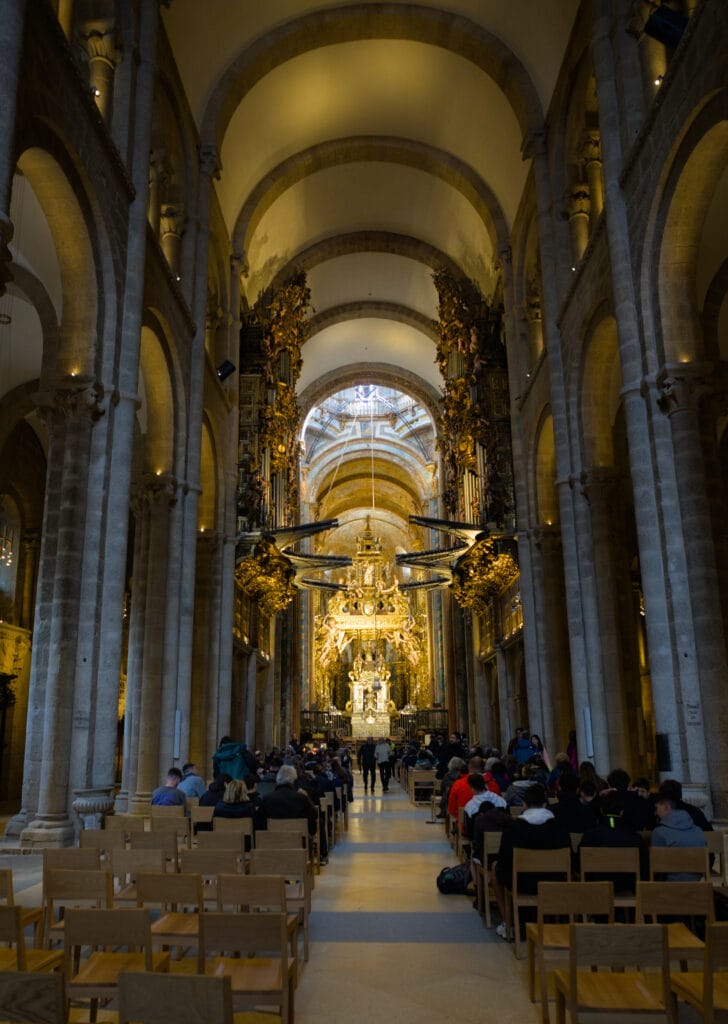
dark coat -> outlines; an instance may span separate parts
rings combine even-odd
[[[314,835],[316,828],[316,811],[312,802],[305,793],[287,785],[277,785],[274,791],[262,798],[263,811],[267,819],[307,818],[308,822],[308,830],[310,835]]]

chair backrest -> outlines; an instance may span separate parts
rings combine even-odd
[[[119,829],[115,830],[99,829],[83,829],[79,835],[79,845],[81,849],[97,849],[102,854],[107,852],[114,848],[124,847],[127,836],[124,831]]]
[[[151,819],[151,829],[152,833],[163,834],[166,832],[172,832],[183,845],[189,845],[190,835],[190,819],[183,815],[181,816],[153,816]]]
[[[286,900],[285,883],[283,876],[267,875],[228,875],[220,874],[218,878],[218,909],[222,911],[233,907],[237,912],[285,912],[287,908]]]
[[[24,936],[21,921],[21,908],[17,906],[0,906],[0,943],[6,944],[15,951],[16,957],[15,970],[24,971],[26,967]]]
[[[709,856],[707,847],[660,847],[650,846],[650,880],[654,880],[657,875],[670,874],[688,874],[701,876],[709,880]]]
[[[1,971],[0,976],[0,1019],[27,1024],[66,1024],[67,1016],[64,992],[64,982],[63,975],[59,973],[44,973]]]
[[[100,866],[100,852],[98,848],[66,847],[68,848],[47,848],[43,850],[43,871],[49,868],[58,868],[78,870],[98,870]]]
[[[723,885],[728,885],[728,876],[726,860],[725,833],[716,829],[715,831],[705,831],[703,834],[705,839],[708,852],[711,858],[717,858],[717,862],[713,876],[717,875]]]
[[[152,973],[124,972],[119,976],[118,995],[118,1024],[168,1024],[173,1021],[177,1024],[233,1024],[231,986],[230,977]]]
[[[214,806],[201,806],[197,805],[190,808],[190,821],[193,826],[199,823],[208,823],[213,820]]]
[[[483,832],[483,852],[485,859],[490,854],[497,854],[500,850],[502,836],[502,832],[496,831],[491,832]]]
[[[638,881],[636,893],[636,922],[658,923],[661,915],[676,915],[704,917],[711,924],[715,919],[714,893],[712,883],[707,881],[687,882],[674,881],[656,882],[646,882]]]
[[[552,850],[533,850],[521,848],[515,848],[513,852],[513,864],[512,885],[513,893],[518,891],[518,876],[522,874],[551,875],[564,875],[566,881],[570,881],[571,875],[571,851],[569,847]]]
[[[241,833],[251,837],[254,833],[254,824],[252,818],[235,818],[213,817],[213,830],[219,832],[226,832]]]
[[[181,906],[195,908],[198,912],[203,910],[203,899],[202,876],[198,874],[177,874],[166,872],[158,872],[152,873],[140,872],[136,878],[137,907],[146,906],[150,904],[158,904],[170,910],[175,910]]]
[[[238,873],[238,858],[236,850],[216,850],[195,848],[181,850],[181,872],[199,874],[206,878],[212,878],[222,873],[231,874]]]
[[[614,921],[614,895],[612,882],[539,882],[538,887],[538,898],[537,911],[539,924],[547,917],[568,917],[570,923],[588,916],[605,916],[608,924]]]
[[[115,880],[122,884],[135,879],[139,872],[164,872],[166,859],[163,849],[112,849],[111,854],[111,861],[112,873]]]
[[[198,958],[198,973],[204,973],[206,959],[214,951],[221,955],[227,953],[239,955],[263,953],[278,956],[284,961],[287,957],[286,913],[231,913],[209,912],[200,916]]]
[[[143,832],[146,828],[147,816],[143,815],[129,814],[120,813],[105,817],[104,831],[122,831],[124,834],[129,835],[135,832]]]
[[[306,851],[297,849],[273,850],[264,850],[256,849],[251,852],[250,873],[257,875],[281,875],[288,881],[308,881],[308,872]]]
[[[49,868],[44,872],[43,879],[44,901],[50,913],[55,909],[79,903],[89,904],[93,903],[99,908],[109,908],[113,906],[113,880],[111,872],[107,870],[92,871],[57,868]]]
[[[204,831],[197,834],[197,846],[199,849],[214,850],[234,850],[238,854],[243,852],[245,848],[245,834],[241,831],[224,831]]]
[[[640,864],[639,849],[630,847],[587,847],[580,845],[579,854],[582,881],[588,881],[587,876],[593,874],[608,874],[633,875],[636,882],[640,875]]]
[[[567,1007],[571,1004],[571,1019],[576,1020],[577,971],[581,968],[605,967],[614,968],[633,968],[656,967],[660,969],[661,1002],[667,1007],[669,996],[669,966],[667,929],[665,925],[622,924],[618,926],[606,924],[571,924],[569,962],[570,996]],[[623,974],[618,974],[619,979],[625,978]]]
[[[111,910],[97,910],[69,909],[65,916],[64,948],[67,977],[71,977],[70,969],[76,957],[76,951],[86,946],[96,949],[100,948],[109,949],[121,946],[126,947],[131,951],[145,952],[145,970],[152,971],[152,947],[150,910],[143,908],[120,908]]]
[[[174,805],[150,805],[150,816],[153,822],[157,818],[176,818],[185,816],[185,805],[181,804]]]
[[[267,831],[272,833],[275,832],[293,832],[300,834],[304,837],[308,837],[308,820],[305,818],[287,818],[283,819],[269,819],[267,823]]]
[[[129,840],[130,850],[162,850],[166,858],[174,863],[176,868],[178,857],[178,845],[176,832],[172,830],[156,830],[152,832],[140,832],[132,833]]]
[[[710,924],[706,929],[706,945],[703,975],[703,1019],[707,1021],[713,1020],[714,986],[716,977],[719,973],[724,976],[728,968],[728,922]]]
[[[272,832],[262,831],[257,833],[256,838],[256,849],[268,850],[302,849],[307,847],[307,834],[302,836],[294,832]]]

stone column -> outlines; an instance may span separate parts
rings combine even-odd
[[[587,131],[584,136],[582,146],[582,152],[589,191],[590,206],[589,213],[590,219],[589,223],[590,231],[593,229],[603,210],[604,200],[600,138],[598,131]]]
[[[690,610],[680,606],[680,594],[685,592],[684,568],[679,588],[673,580],[676,569],[685,559],[674,504],[675,481],[669,423],[661,422],[654,379],[644,379],[644,364],[655,356],[644,352],[637,312],[639,305],[635,290],[628,218],[620,180],[623,164],[615,61],[612,48],[613,10],[610,0],[593,0],[593,51],[599,109],[606,200],[605,211],[623,380],[623,395],[644,599],[656,730],[671,766],[661,773],[676,775],[689,785],[707,782],[707,754],[699,700],[695,716],[695,694],[699,689],[694,660],[682,643],[683,617]]]
[[[4,294],[6,282],[11,278],[6,266],[11,262],[9,244],[12,238],[13,228],[10,219],[10,196],[15,163],[15,149],[14,144],[18,84],[23,42],[24,23],[26,10],[26,0],[0,0],[0,23],[2,27],[2,58],[0,62],[0,137],[3,141],[0,151],[0,295]]]
[[[38,402],[49,428],[49,466],[54,462],[56,470],[48,476],[39,580],[41,599],[48,599],[49,622],[40,643],[45,649],[31,678],[29,707],[43,712],[29,710],[24,791],[24,806],[36,812],[20,835],[22,847],[66,845],[75,833],[69,814],[69,782],[79,630],[81,625],[83,557],[85,545],[89,460],[94,424],[103,413],[100,387],[90,378],[78,376],[61,380],[53,391],[38,395]]]
[[[496,654],[497,681],[501,721],[500,726],[503,745],[501,753],[505,753],[510,738],[514,735],[515,729],[521,725],[518,719],[518,710],[515,699],[514,685],[511,676],[504,646],[499,641],[494,644]]]
[[[691,765],[691,782],[712,778],[716,812],[722,816],[728,813],[728,800],[722,780],[728,767],[728,742],[720,729],[711,726],[710,762],[703,764],[706,724],[722,721],[726,713],[725,678],[726,649],[709,500],[706,488],[704,459],[701,442],[700,404],[714,389],[713,367],[681,364],[663,368],[656,380],[659,408],[668,418],[672,440],[673,462],[679,509],[664,509],[666,516],[672,512],[673,539],[683,556],[671,564],[671,580],[675,610],[674,629],[683,664],[682,697],[687,762]]]
[[[20,625],[32,632],[34,615],[34,603],[38,573],[38,565],[40,549],[40,543],[37,531],[27,530],[22,535],[22,563],[23,567],[22,586],[22,596],[20,614]]]
[[[218,531],[205,530],[199,533],[197,546],[192,689],[190,711],[190,760],[205,763],[215,750],[221,734],[217,736],[219,715],[219,697],[218,682],[220,674],[220,642],[223,629],[232,630],[232,622],[224,626],[221,620],[222,559],[224,538]],[[211,737],[213,746],[209,750]]]
[[[567,198],[566,208],[568,216],[572,250],[574,265],[578,265],[588,244],[590,227],[590,213],[591,207],[589,186],[584,183],[579,183],[573,186]]]
[[[132,610],[137,599],[143,600],[140,616],[133,620],[134,632],[130,639],[130,656],[128,688],[139,711],[134,711],[136,739],[132,741],[132,752],[136,747],[136,780],[130,810],[140,814],[148,807],[153,789],[160,785],[160,749],[163,737],[167,738],[174,729],[174,721],[162,720],[163,691],[168,682],[165,678],[165,655],[168,644],[177,638],[168,614],[170,560],[177,557],[179,541],[171,527],[171,514],[176,504],[179,487],[176,479],[169,474],[145,476],[139,495],[142,513],[141,535],[147,541],[134,549],[144,561],[133,567],[134,591],[132,598]],[[144,580],[142,592],[137,595],[136,586]],[[139,672],[137,679],[130,676],[133,668]],[[136,650],[133,662],[131,657],[132,647]],[[173,637],[167,634],[172,627]]]
[[[594,658],[601,663],[602,686],[591,692],[592,719],[595,733],[595,757],[601,737],[606,741],[606,748],[599,756],[599,765],[630,767],[631,753],[628,749],[627,721],[625,715],[625,681],[623,677],[624,661],[617,614],[618,600],[615,559],[618,542],[614,535],[615,527],[619,521],[615,515],[618,504],[618,479],[613,467],[591,467],[580,474],[581,493],[588,503],[591,549],[585,553],[584,561],[590,565],[598,620],[587,632],[587,643],[594,646]]]
[[[637,39],[642,80],[642,85],[645,102],[645,109],[649,108],[659,88],[667,65],[665,49],[664,45],[644,33],[644,25],[654,8],[652,0],[633,0],[627,20],[627,31]]]
[[[78,37],[87,55],[89,63],[89,79],[91,90],[100,113],[106,124],[110,123],[113,110],[113,94],[115,69],[120,57],[116,44],[114,23],[104,20],[89,21],[78,27]]]

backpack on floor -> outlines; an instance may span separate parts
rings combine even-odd
[[[471,875],[470,860],[451,867],[446,867],[441,870],[437,878],[436,882],[438,890],[444,894],[466,894],[471,882]]]

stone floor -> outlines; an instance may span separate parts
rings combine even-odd
[[[516,961],[511,947],[485,928],[467,897],[440,895],[434,882],[440,869],[454,859],[440,825],[428,824],[428,808],[414,807],[395,783],[388,793],[357,797],[351,811],[349,828],[316,881],[311,919],[311,954],[302,972],[296,996],[296,1024],[318,1024],[323,1020],[344,1020],[349,1024],[372,1024],[373,1020],[401,1024],[534,1024],[540,1021],[540,1006],[531,1004],[527,995],[525,961]],[[13,867],[18,901],[31,906],[40,900],[40,856],[5,853],[0,859],[0,866]],[[699,1019],[681,1007],[680,1024],[692,1024]],[[262,1014],[240,1016],[250,1022],[267,1019]],[[116,1015],[106,1012],[98,1019],[112,1022]]]

